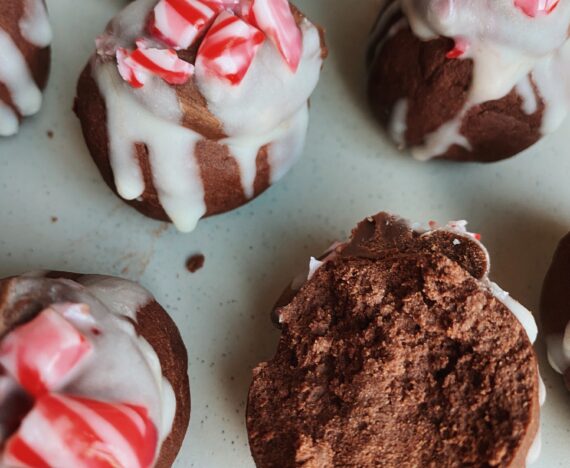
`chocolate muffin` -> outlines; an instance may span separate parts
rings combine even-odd
[[[563,375],[566,386],[570,391],[570,292],[568,286],[568,280],[570,276],[570,233],[561,240],[555,253],[550,267],[545,279],[542,291],[541,306],[541,316],[542,328],[547,346],[549,362],[555,371]]]
[[[79,79],[75,109],[80,120],[88,148],[104,179],[114,191],[143,214],[160,220],[172,221],[180,231],[192,231],[199,219],[239,207],[260,194],[285,174],[301,154],[308,123],[308,99],[317,83],[326,51],[322,31],[286,1],[249,0],[244,2],[205,1],[173,2],[166,0],[135,0],[113,19],[104,34],[97,40],[97,50]]]
[[[414,229],[403,220],[382,212],[359,223],[349,242],[338,245],[319,261],[313,260],[308,278],[277,314],[282,333],[275,358],[256,367],[248,399],[247,422],[251,451],[258,467],[379,467],[412,466],[449,467],[472,466],[522,467],[537,456],[538,446],[540,376],[532,344],[538,332],[531,313],[488,279],[489,256],[476,237],[466,232],[463,223],[450,224],[447,228]]]
[[[144,288],[129,281],[112,277],[53,272],[0,279],[0,454],[2,464],[8,466],[88,466],[171,467],[184,439],[190,416],[190,400],[186,350],[176,326],[167,313]]]
[[[454,2],[447,0],[388,0],[383,6],[372,34],[367,56],[369,100],[374,113],[399,148],[409,148],[414,157],[420,160],[445,159],[460,161],[492,162],[513,156],[535,143],[543,136],[557,129],[568,113],[567,87],[570,80],[567,58],[563,51],[569,47],[570,5],[564,2],[551,2],[500,0],[492,2]]]
[[[42,102],[42,91],[46,85],[49,73],[50,59],[50,44],[52,35],[44,0],[3,0],[0,5],[0,136],[10,136],[17,133],[22,118],[36,114],[40,109]]]

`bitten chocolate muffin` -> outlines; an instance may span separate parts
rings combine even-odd
[[[42,91],[45,87],[48,79],[50,60],[50,51],[49,47],[52,37],[44,0],[1,0],[0,5],[0,137],[17,134],[21,119],[39,112],[42,102]]]
[[[561,240],[555,253],[551,265],[544,282],[541,301],[541,321],[547,347],[549,361],[552,367],[563,376],[566,386],[570,391],[570,291],[568,287],[570,276],[570,233]]]
[[[144,288],[129,281],[112,277],[53,272],[45,274],[32,274],[0,280],[0,465],[5,466],[116,467],[143,468],[171,466],[183,442],[190,416],[190,400],[186,350],[176,326],[167,313]]]
[[[127,6],[109,25],[106,31],[97,41],[97,50],[79,79],[75,110],[81,122],[87,146],[106,182],[124,199],[143,214],[161,220],[172,221],[180,231],[192,231],[200,218],[234,209],[260,194],[285,174],[302,153],[308,122],[308,99],[317,83],[326,51],[322,31],[285,0],[212,1],[172,2],[165,0],[136,0]]]
[[[535,143],[543,136],[557,129],[568,113],[568,55],[563,52],[569,48],[570,5],[566,2],[548,1],[497,0],[492,2],[456,2],[449,0],[388,0],[383,6],[373,32],[367,58],[369,71],[368,84],[369,99],[375,114],[399,148],[409,148],[414,157],[420,160],[447,159],[462,161],[492,162],[513,156]]]
[[[537,360],[531,344],[538,332],[531,313],[488,280],[489,260],[485,248],[458,223],[426,230],[413,229],[407,222],[383,212],[360,223],[348,243],[340,244],[319,261],[312,260],[308,278],[291,300],[276,311],[282,333],[275,358],[256,367],[248,399],[247,422],[251,451],[258,467],[393,467],[397,466],[432,467],[522,467],[537,456],[538,441],[540,386]]]

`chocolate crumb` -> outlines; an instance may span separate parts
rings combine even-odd
[[[196,254],[191,256],[186,260],[186,268],[190,273],[194,273],[203,267],[204,263],[205,263],[205,259],[204,255],[200,254]]]
[[[51,216],[51,218],[50,218],[52,223],[57,223],[59,219],[57,216]]]
[[[48,130],[46,133],[46,134],[49,139],[53,139],[54,135],[54,132],[52,130]]]

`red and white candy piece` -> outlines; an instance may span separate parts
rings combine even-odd
[[[250,67],[258,49],[265,40],[265,34],[228,11],[224,11],[218,17],[206,35],[198,51],[197,64],[216,76],[226,79],[235,85],[240,83]]]
[[[527,15],[531,17],[536,17],[543,14],[549,14],[555,9],[558,4],[560,0],[514,0],[515,6],[521,10]]]
[[[292,13],[290,5],[288,0],[253,0],[251,6],[251,12],[247,20],[257,27],[266,34],[277,47],[290,69],[294,72],[297,70],[301,59],[303,42],[301,32]]]
[[[77,304],[59,304],[43,311],[31,321],[20,326],[6,336],[0,344],[0,363],[11,376],[31,395],[39,396],[49,391],[57,390],[67,383],[68,376],[82,364],[92,351],[92,345],[62,314],[73,308],[84,308],[88,314],[88,306]]]
[[[445,56],[449,59],[456,59],[461,57],[465,55],[469,48],[469,43],[465,39],[461,38],[456,38],[454,46]]]
[[[130,52],[123,48],[118,49],[116,55],[119,72],[123,79],[136,88],[142,87],[152,75],[158,76],[169,84],[178,85],[186,83],[192,75],[194,70],[194,65],[180,59],[174,50],[170,49],[160,49],[147,47],[143,41],[137,41],[137,50]]]
[[[218,13],[225,7],[225,3],[221,1],[181,0],[161,0],[155,7],[149,21],[148,29],[151,34],[177,50],[189,48],[206,28],[211,25]]]
[[[151,468],[157,451],[158,436],[157,431],[150,419],[146,409],[129,404],[114,404],[77,397],[49,394],[38,399],[33,408],[25,417],[17,432],[7,441],[2,461],[4,466],[34,468],[65,467],[98,468]]]

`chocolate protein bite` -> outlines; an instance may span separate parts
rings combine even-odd
[[[445,159],[460,161],[492,162],[510,157],[522,151],[558,128],[567,115],[570,103],[569,92],[568,58],[564,51],[569,48],[570,5],[566,2],[525,0],[498,0],[491,2],[456,2],[449,0],[387,0],[384,4],[372,34],[367,56],[369,100],[374,113],[399,148],[408,148],[418,160]]]
[[[51,272],[0,279],[0,457],[1,466],[116,467],[143,468],[172,466],[184,439],[190,416],[190,399],[186,350],[176,326],[168,314],[144,288],[127,280],[103,276]]]
[[[537,457],[540,444],[538,435],[540,403],[543,397],[533,343],[538,333],[532,314],[488,279],[489,256],[476,237],[466,232],[463,223],[451,223],[446,228],[414,229],[405,221],[383,212],[360,223],[347,243],[337,245],[320,260],[313,259],[308,277],[275,312],[282,332],[275,358],[256,367],[248,398],[247,423],[251,451],[257,467],[466,467],[523,467]]]
[[[549,362],[555,371],[563,375],[566,386],[570,391],[570,290],[568,286],[570,278],[570,233],[560,241],[545,279],[542,291],[541,304],[541,321],[547,347]]]
[[[326,51],[323,31],[286,0],[271,0],[170,2],[166,0],[135,0],[110,22],[104,34],[97,39],[95,52],[79,78],[75,106],[89,151],[107,184],[130,205],[149,217],[174,223],[179,230],[186,232],[194,229],[199,219],[237,208],[260,194],[286,174],[302,153],[308,124],[308,100],[317,84]]]
[[[52,37],[44,0],[1,0],[0,6],[0,137],[13,135],[18,132],[20,123],[23,118],[37,113],[40,109],[42,102],[42,90],[46,87],[50,65],[50,45]]]

